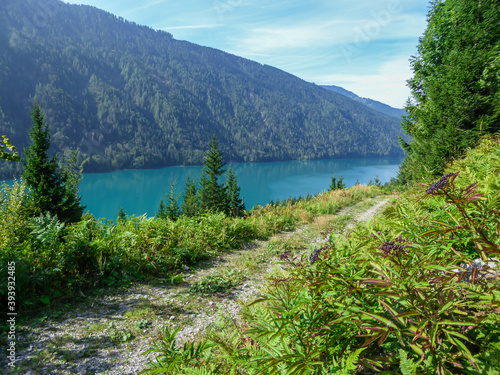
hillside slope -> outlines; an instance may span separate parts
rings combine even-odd
[[[170,34],[134,24],[92,7],[66,4],[57,0],[4,0],[0,5],[0,133],[5,134],[21,149],[28,144],[27,132],[31,125],[29,113],[35,101],[40,104],[52,131],[53,152],[66,153],[79,147],[84,157],[90,157],[85,171],[105,171],[128,168],[150,168],[172,165],[201,163],[210,138],[215,133],[225,154],[233,161],[259,161],[343,157],[402,156],[396,137],[402,133],[398,120],[380,114],[346,97],[306,82],[283,71],[213,49],[174,39]]]
[[[404,115],[405,115],[405,111],[403,109],[395,108],[381,102],[372,99],[361,97],[354,93],[341,87],[333,85],[325,85],[324,88],[331,91],[344,95],[375,110],[392,117],[399,119]]]

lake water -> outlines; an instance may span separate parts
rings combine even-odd
[[[351,186],[358,182],[365,185],[377,176],[382,183],[388,182],[391,178],[396,176],[402,159],[383,158],[379,159],[346,159],[260,163],[234,163],[233,168],[236,175],[247,210],[257,203],[263,205],[272,200],[282,200],[292,196],[314,195],[328,189],[333,174],[344,177],[344,184]],[[83,204],[87,205],[87,209],[98,218],[115,219],[121,206],[128,215],[143,215],[154,216],[164,194],[169,193],[169,181],[176,180],[178,193],[182,193],[188,175],[197,180],[201,174],[202,166],[192,166],[188,167],[169,167],[161,169],[118,171],[109,173],[85,174],[80,186],[80,192]]]

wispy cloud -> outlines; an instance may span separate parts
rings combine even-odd
[[[192,29],[204,29],[221,27],[221,25],[184,25],[184,26],[164,27],[157,28],[157,29],[162,30],[168,31],[169,30],[173,30]]]
[[[369,98],[383,102],[392,106],[402,108],[409,96],[410,92],[405,83],[412,75],[408,57],[406,56],[399,56],[375,65],[375,69],[364,72],[359,72],[348,74],[338,73],[310,75],[309,80],[318,84],[333,84],[341,86],[355,93],[360,96]]]
[[[330,47],[348,43],[359,45],[377,40],[391,40],[412,37],[420,34],[425,21],[415,22],[414,18],[410,21],[408,15],[399,15],[393,17],[388,24],[377,23],[372,19],[321,21],[311,21],[305,24],[286,27],[258,27],[250,28],[238,42],[242,51],[263,52],[269,50],[276,51],[293,48]]]
[[[139,12],[146,10],[150,8],[164,3],[168,1],[166,0],[156,0],[148,2],[147,3],[138,7],[132,8],[122,12],[123,17],[134,15]]]

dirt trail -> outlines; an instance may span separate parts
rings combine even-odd
[[[324,240],[317,229],[312,228],[313,224],[306,224],[292,232],[280,234],[267,241],[257,241],[246,245],[244,249],[225,254],[194,269],[184,272],[182,283],[157,285],[137,284],[123,291],[97,297],[87,297],[86,301],[63,311],[56,312],[33,327],[20,327],[18,340],[20,344],[17,354],[17,366],[11,374],[98,374],[119,375],[136,374],[145,368],[152,355],[142,355],[161,334],[165,327],[182,327],[177,337],[179,341],[195,338],[223,316],[229,316],[236,319],[240,310],[240,302],[247,301],[257,296],[266,276],[274,269],[277,262],[277,254],[282,248],[272,248],[285,243],[296,244],[301,253],[320,245]],[[187,292],[190,285],[208,275],[220,274],[228,271],[235,275],[244,275],[244,280],[228,296],[196,296]],[[344,228],[344,233],[352,229],[357,222],[364,222],[376,215],[391,198],[383,197],[369,200],[372,205],[366,208],[366,201],[340,211],[335,217],[350,216]],[[5,373],[0,367],[0,372]]]

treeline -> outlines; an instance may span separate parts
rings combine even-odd
[[[173,39],[171,34],[132,24],[93,7],[64,4],[56,0],[4,0],[0,5],[0,133],[8,135],[11,141],[21,150],[28,145],[29,109],[38,102],[51,128],[54,152],[68,156],[71,150],[79,148],[84,159],[89,158],[84,168],[88,172],[107,171],[128,168],[151,168],[173,165],[201,164],[211,137],[216,134],[221,149],[230,161],[238,162],[345,157],[399,156],[404,155],[396,139],[402,132],[399,122],[350,99],[299,79],[282,71],[216,50]],[[38,14],[45,14],[51,22],[38,27],[30,21]],[[5,177],[13,172],[15,168],[4,165],[0,169]]]
[[[202,214],[213,213],[222,213],[232,217],[241,217],[245,212],[245,205],[240,195],[240,188],[237,182],[237,178],[233,171],[231,164],[227,172],[225,183],[220,183],[219,179],[225,172],[224,168],[225,164],[223,155],[218,148],[215,134],[210,145],[210,150],[205,157],[203,171],[197,186],[197,182],[188,178],[186,182],[181,204],[179,204],[179,195],[175,195],[175,181],[171,181],[170,186],[170,192],[166,197],[166,203],[162,198],[156,217],[166,219],[176,220],[182,215],[190,217],[198,216]]]

